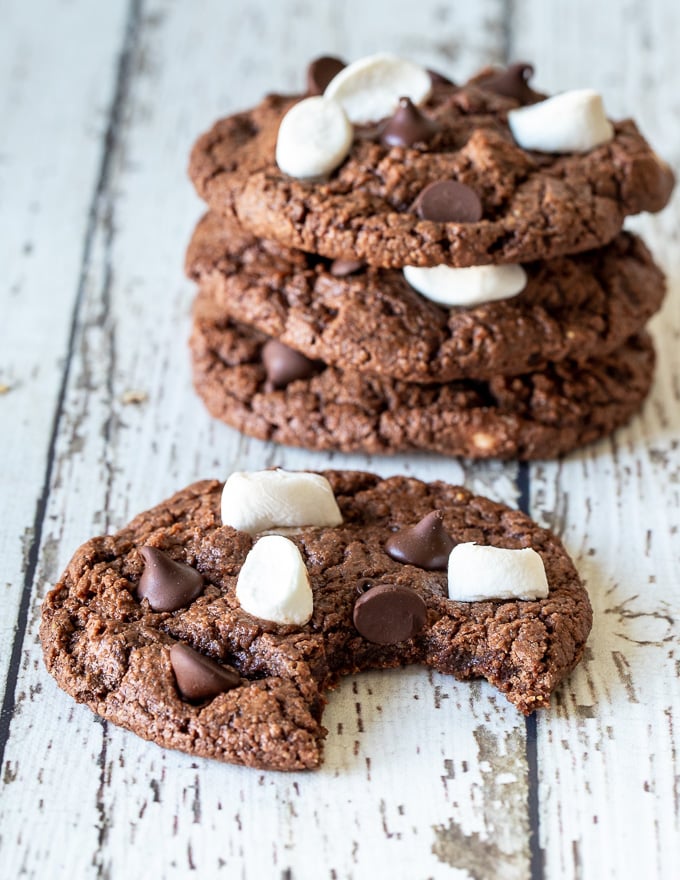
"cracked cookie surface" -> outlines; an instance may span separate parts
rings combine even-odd
[[[428,143],[417,147],[386,146],[358,131],[347,160],[323,181],[298,180],[283,173],[275,163],[276,138],[282,117],[302,96],[269,95],[256,108],[222,119],[197,141],[191,155],[189,173],[199,195],[218,213],[235,217],[252,233],[331,258],[364,260],[372,265],[388,267],[448,265],[459,266],[540,260],[600,247],[615,238],[627,215],[663,209],[675,183],[669,166],[656,156],[631,120],[614,123],[614,139],[585,153],[559,155],[523,150],[512,140],[506,113],[519,105],[516,100],[484,90],[473,80],[463,86],[438,83],[421,110],[442,128]],[[429,183],[452,178],[473,190],[481,200],[483,213],[478,222],[446,223],[420,219],[412,207],[419,194]]]

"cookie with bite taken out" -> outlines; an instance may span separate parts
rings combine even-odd
[[[326,733],[321,720],[327,692],[344,676],[361,670],[422,664],[462,680],[484,677],[525,714],[548,705],[550,695],[580,659],[591,625],[591,607],[584,587],[560,540],[519,512],[455,486],[401,477],[386,479],[362,472],[289,473],[277,469],[193,484],[145,513],[115,534],[91,539],[76,552],[59,582],[44,600],[40,633],[47,667],[62,688],[101,716],[167,748],[229,762],[268,769],[295,770],[320,766]]]

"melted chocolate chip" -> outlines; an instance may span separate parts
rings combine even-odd
[[[183,563],[175,561],[163,551],[150,546],[142,546],[139,551],[145,562],[145,566],[137,588],[137,594],[140,600],[146,598],[153,611],[170,612],[186,606],[203,592],[204,582],[200,572]]]
[[[412,589],[400,585],[380,584],[363,593],[354,604],[353,618],[354,626],[360,634],[369,641],[378,644],[394,644],[413,637],[424,627],[427,617],[427,610],[424,600]]]
[[[451,180],[434,181],[425,187],[419,194],[414,203],[413,208],[421,219],[429,220],[437,222],[453,222],[462,223],[479,221],[483,214],[481,200],[472,189],[461,183]]]
[[[238,686],[240,682],[240,677],[237,671],[229,667],[223,666],[199,653],[183,643],[178,642],[172,645],[170,652],[170,658],[178,689],[182,697],[189,701],[200,701],[209,699]]]
[[[345,260],[337,259],[332,262],[329,270],[332,275],[336,277],[345,277],[353,274],[363,269],[366,265],[364,261],[358,260]]]
[[[502,96],[513,98],[521,104],[526,104],[534,102],[538,96],[528,85],[528,80],[534,75],[534,68],[531,64],[524,62],[518,62],[510,65],[504,70],[492,75],[487,79],[482,80],[478,83],[479,87],[493,92]]]
[[[443,571],[447,570],[449,555],[456,543],[448,534],[444,528],[440,511],[433,511],[420,520],[416,525],[402,529],[390,537],[385,544],[385,549],[389,556],[397,561],[407,564],[411,564],[430,571],[438,570]]]
[[[402,97],[393,115],[385,124],[381,131],[380,139],[383,144],[389,146],[402,146],[409,147],[418,142],[426,142],[440,129],[439,125],[421,112],[408,97]]]
[[[286,387],[289,383],[297,379],[308,379],[319,370],[315,362],[307,358],[302,354],[273,339],[269,339],[262,349],[261,356],[267,375],[268,382],[272,388],[278,389]]]
[[[330,82],[346,65],[341,59],[333,56],[322,56],[312,61],[309,65],[307,71],[307,91],[310,96],[323,94],[327,86]]]

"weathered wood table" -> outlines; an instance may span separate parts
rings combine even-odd
[[[190,144],[217,116],[255,103],[266,90],[299,89],[308,59],[330,51],[351,58],[386,48],[462,79],[484,63],[526,58],[536,63],[536,82],[548,91],[590,86],[602,91],[610,116],[633,115],[661,154],[680,165],[679,6],[674,0],[631,0],[625,4],[579,0],[321,2],[317,0],[33,0],[0,0],[0,399],[2,480],[0,666],[5,691],[1,720],[0,875],[4,878],[176,877],[275,878],[670,878],[680,876],[680,653],[675,614],[680,602],[680,249],[680,198],[661,216],[634,219],[669,275],[670,297],[652,326],[660,356],[656,384],[641,417],[611,438],[560,461],[531,465],[463,463],[432,456],[381,458],[312,454],[250,440],[210,420],[191,388],[186,344],[192,288],[182,275],[183,251],[201,207],[184,175]],[[315,774],[266,774],[166,752],[100,720],[59,691],[43,667],[37,636],[40,602],[76,547],[90,535],[109,531],[194,479],[274,464],[292,468],[355,467],[460,482],[502,501],[521,505],[561,535],[588,583],[596,617],[585,660],[542,714],[525,720],[485,683],[465,684],[416,668],[347,678],[329,700],[326,764]]]

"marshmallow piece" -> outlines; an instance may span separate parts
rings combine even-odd
[[[392,115],[402,97],[407,97],[416,105],[423,103],[430,95],[432,86],[430,76],[426,69],[414,63],[387,53],[379,53],[359,60],[349,65],[339,72],[326,87],[324,97],[334,99],[342,105],[351,123],[364,124],[377,121]]]
[[[254,616],[281,624],[305,625],[311,617],[313,610],[313,597],[305,564],[297,547],[290,539],[277,535],[269,535],[259,539],[247,555],[237,579],[236,596],[244,610]]]
[[[290,472],[279,469],[253,472],[233,472],[227,480],[222,493],[221,510],[223,524],[253,534],[279,527],[320,526],[337,526],[342,524],[342,517],[328,480],[321,475],[303,472]]]
[[[431,267],[422,267],[404,266],[403,271],[404,277],[411,287],[428,299],[445,306],[452,307],[458,306],[470,307],[486,302],[510,298],[520,293],[526,285],[527,277],[525,270],[518,264],[490,265],[454,268],[443,265]]]
[[[276,161],[280,169],[291,176],[302,179],[323,177],[340,165],[350,150],[353,139],[353,128],[340,104],[319,95],[302,100],[293,106],[284,116],[279,127],[276,149]]]
[[[508,112],[508,122],[515,141],[521,148],[555,153],[586,152],[612,139],[614,132],[613,126],[606,117],[601,96],[593,90],[585,89],[565,92],[535,104]]]
[[[542,558],[533,548],[509,549],[471,543],[460,543],[450,552],[448,564],[448,586],[449,598],[456,601],[483,601],[491,599],[522,599],[526,600],[544,598],[548,595],[548,585]]]

